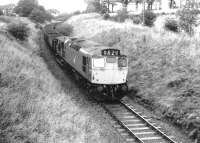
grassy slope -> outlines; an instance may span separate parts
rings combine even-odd
[[[52,142],[60,143],[79,143],[86,142],[91,143],[95,142],[100,143],[113,143],[120,142],[119,138],[116,138],[116,135],[111,133],[110,129],[105,124],[101,125],[93,118],[94,114],[93,107],[89,107],[85,101],[84,108],[81,100],[82,105],[74,101],[81,93],[69,80],[65,81],[65,85],[63,88],[61,81],[56,79],[54,75],[50,71],[44,60],[41,56],[41,50],[38,44],[38,36],[39,32],[29,20],[23,18],[17,18],[17,20],[21,20],[27,22],[31,28],[31,32],[29,40],[26,42],[16,42],[10,35],[9,37],[5,34],[0,34],[0,71],[1,75],[0,82],[0,143],[54,143]],[[54,63],[54,68],[57,67],[53,59],[49,57],[48,62]],[[61,78],[66,80],[64,73]],[[61,72],[59,68],[58,69],[57,74]],[[6,23],[11,21],[4,21]],[[4,17],[3,19],[8,19]]]
[[[74,27],[75,30],[74,35],[82,36],[113,47],[120,49],[129,55],[129,84],[137,90],[137,95],[140,101],[144,102],[154,108],[165,117],[169,118],[173,122],[189,130],[191,134],[195,135],[196,131],[200,125],[199,121],[200,115],[200,68],[199,70],[200,62],[200,50],[199,48],[200,42],[197,36],[191,38],[184,34],[175,34],[164,30],[163,27],[143,28],[140,26],[133,25],[127,22],[122,24],[104,20],[97,14],[86,14],[75,16],[68,20],[67,23],[71,23]],[[195,126],[195,131],[193,126]]]

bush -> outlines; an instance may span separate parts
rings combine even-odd
[[[142,23],[142,21],[141,16],[138,16],[134,15],[132,16],[131,17],[131,18],[134,24],[138,24]]]
[[[119,10],[117,14],[114,18],[114,20],[118,22],[124,22],[128,17],[128,13],[126,9],[122,9],[120,12]]]
[[[193,28],[197,23],[197,15],[199,14],[199,10],[183,9],[179,11],[178,10],[177,14],[180,18],[179,17],[180,25],[180,26],[183,30],[191,35],[194,31],[193,32]]]
[[[150,27],[153,26],[155,19],[156,21],[156,17],[155,13],[151,12],[153,11],[148,10],[144,12],[144,23],[145,25]]]
[[[30,29],[29,28],[27,25],[27,24],[20,22],[18,23],[13,23],[9,24],[7,29],[9,33],[15,37],[15,38],[20,40],[23,41],[27,39],[28,38]]]
[[[64,24],[66,25],[57,27],[58,32],[59,32],[66,36],[70,36],[72,34],[73,30],[73,26],[69,24]]]
[[[106,20],[110,18],[110,15],[107,13],[106,12],[103,16],[103,19]]]
[[[173,19],[167,19],[165,23],[165,27],[166,29],[174,32],[178,32],[179,30],[179,28],[177,20]]]

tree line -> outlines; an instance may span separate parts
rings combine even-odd
[[[39,5],[38,0],[20,0],[17,5],[14,9],[14,12],[18,14],[20,16],[25,17],[29,17],[30,19],[40,23],[44,23],[45,21],[49,21],[54,17],[48,12],[47,12],[43,6]]]
[[[147,4],[147,9],[150,10],[152,9],[152,6],[155,1],[156,0],[116,0],[116,2],[122,2],[121,3],[123,4],[124,8],[128,8],[127,7],[129,3],[134,3],[132,2],[136,3],[136,7],[138,7],[138,4],[145,3]],[[101,4],[100,0],[85,0],[86,2],[90,7],[87,8],[91,8],[91,5],[95,5],[96,7]],[[107,3],[107,9],[109,13],[109,8],[108,8],[111,3],[113,5],[115,2],[111,2],[110,0],[104,0],[105,3]],[[170,3],[173,3],[171,2],[175,0],[171,0]],[[158,2],[160,1],[161,3],[161,0],[157,0]]]

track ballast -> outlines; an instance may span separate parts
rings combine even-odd
[[[160,129],[155,123],[151,123],[150,119],[146,119],[146,117],[141,115],[140,116],[140,111],[137,110],[131,105],[122,100],[120,100],[113,103],[102,103],[102,105],[107,112],[112,116],[117,123],[113,126],[118,129],[117,130],[122,132],[122,134],[124,134],[125,141],[127,142],[150,143],[177,143],[171,138],[173,137],[168,136],[162,131]],[[126,135],[127,133],[127,137]]]

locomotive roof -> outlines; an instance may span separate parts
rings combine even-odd
[[[90,40],[77,38],[78,37],[71,37],[63,36],[59,36],[61,37],[57,37],[57,39],[64,42],[68,39],[71,39],[73,41],[73,45],[75,45],[74,47],[78,46],[80,48],[75,48],[77,51],[77,49],[85,53],[92,55],[99,55],[101,54],[101,50],[105,49],[109,49],[111,47],[104,46],[100,44]]]
[[[77,44],[81,46],[81,50],[84,51],[85,51],[89,54],[96,55],[100,55],[101,54],[101,50],[110,48],[102,45],[100,45],[100,44],[90,40],[85,40],[83,41],[77,42],[79,43]]]

